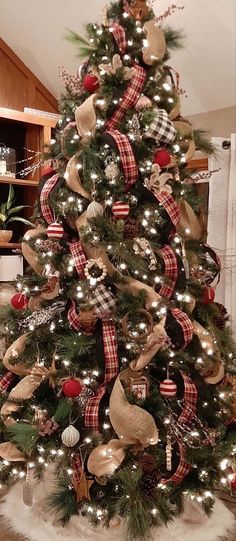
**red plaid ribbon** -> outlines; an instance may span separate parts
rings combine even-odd
[[[86,406],[85,417],[85,426],[92,429],[99,431],[99,407],[100,401],[106,390],[106,384],[119,373],[119,366],[117,350],[117,340],[115,323],[111,320],[106,321],[102,321],[102,329],[105,364],[105,373],[104,382],[98,390],[96,396],[89,399]],[[80,241],[76,241],[70,244],[70,250],[74,260],[76,268],[80,278],[84,278],[84,268],[87,260],[82,248]],[[72,301],[72,305],[68,312],[68,319],[70,323],[75,330],[79,330],[78,314],[76,310],[76,305],[74,301]]]
[[[6,392],[13,379],[14,375],[13,376],[12,372],[8,371],[0,378],[0,392]]]
[[[137,166],[133,152],[132,147],[128,138],[126,135],[122,134],[117,130],[110,129],[107,133],[112,136],[116,143],[119,152],[123,170],[126,184],[127,192],[136,181],[137,181],[138,177],[138,170]]]
[[[57,183],[59,176],[58,174],[55,174],[46,181],[41,192],[40,197],[40,202],[41,210],[44,220],[49,224],[53,223],[54,219],[54,216],[52,212],[48,201],[50,193],[54,187]]]
[[[180,219],[180,211],[178,206],[173,198],[168,192],[162,191],[159,193],[155,193],[155,196],[159,202],[163,207],[167,213],[175,229],[176,229]]]
[[[72,303],[72,304],[68,312],[68,314],[67,316],[70,324],[73,328],[74,330],[79,331],[81,326],[78,320],[78,314],[76,310],[76,304],[73,300]]]
[[[78,274],[80,278],[84,278],[84,268],[86,264],[87,260],[86,256],[84,253],[80,240],[77,240],[69,244],[69,248],[76,268]]]
[[[121,54],[124,55],[126,49],[127,43],[126,38],[125,31],[123,27],[117,23],[113,23],[111,26],[113,36],[116,42],[118,47]]]
[[[124,116],[125,112],[135,106],[139,98],[143,88],[146,78],[146,70],[137,64],[134,64],[133,68],[134,68],[135,72],[124,93],[122,100],[117,107],[115,111],[111,117],[108,121],[106,125],[106,130],[115,129]]]
[[[185,447],[179,442],[178,441],[180,457],[180,461],[176,470],[174,474],[168,479],[161,479],[161,483],[165,484],[170,483],[180,484],[189,472],[191,468],[190,464],[187,463],[185,457]]]
[[[197,397],[198,396],[197,389],[194,383],[189,376],[188,377],[185,373],[181,372],[182,378],[183,376],[184,386],[184,406],[183,410],[178,419],[178,423],[181,425],[185,424],[189,424],[192,420],[194,416],[196,411]]]
[[[177,308],[173,308],[175,309],[171,309],[172,314],[181,327],[182,329],[184,340],[184,346],[181,348],[183,349],[187,346],[189,342],[191,342],[193,335],[193,325],[191,321],[187,315],[184,312]]]
[[[208,244],[204,243],[203,246],[206,250],[206,254],[208,252],[218,267],[219,271],[218,272],[218,277],[217,274],[214,279],[214,280],[210,279],[212,278],[206,279],[206,284],[209,285],[214,281],[217,275],[217,278],[216,284],[219,283],[220,279],[221,265],[221,261],[219,257],[216,253],[214,249],[209,246]]]
[[[159,289],[159,294],[164,297],[171,298],[173,293],[178,276],[178,267],[176,255],[170,246],[165,245],[160,251],[162,257],[164,261],[165,269],[165,275],[168,279],[168,283],[162,285],[160,291]]]
[[[106,385],[112,378],[117,376],[119,372],[119,366],[117,350],[117,345],[116,330],[115,323],[111,320],[107,321],[103,321],[102,324],[103,341],[105,362],[105,372],[104,383],[99,389],[96,396],[89,399],[86,406],[85,419],[85,426],[99,432],[99,405],[102,398],[105,393]]]

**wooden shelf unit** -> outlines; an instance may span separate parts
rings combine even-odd
[[[0,241],[0,251],[1,249],[5,249],[14,250],[19,249],[21,248],[21,244],[19,243],[10,243],[12,242],[2,243]]]
[[[1,176],[0,174],[0,184],[9,184],[23,186],[30,187],[30,186],[34,187],[37,186],[38,182],[38,180],[28,179],[29,178],[25,179],[25,178],[20,179],[8,176]]]
[[[16,149],[16,162],[32,157],[33,153],[28,153],[27,149],[37,153],[42,152],[44,147],[50,140],[52,136],[52,130],[56,125],[56,119],[43,115],[31,114],[16,110],[0,107],[0,141],[2,141],[9,147]],[[16,174],[16,178],[8,176],[0,176],[0,186],[12,184],[15,189],[17,205],[28,205],[21,215],[28,219],[33,213],[33,209],[37,196],[37,185],[42,173],[40,167],[36,170],[33,178],[29,175],[23,178],[19,178],[19,170],[23,169],[27,165],[39,161],[37,154],[36,157],[27,162],[17,163]],[[13,245],[25,231],[25,227],[20,224],[12,228],[14,232],[13,241]],[[7,193],[7,187],[2,186],[0,199],[5,198]]]

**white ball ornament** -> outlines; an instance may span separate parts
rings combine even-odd
[[[92,201],[88,206],[86,212],[86,217],[89,218],[94,218],[98,216],[102,216],[104,212],[104,210],[103,206],[99,203],[95,201]]]
[[[67,446],[68,447],[73,447],[79,442],[80,438],[80,434],[78,430],[72,425],[70,425],[62,432],[61,437],[63,444]]]

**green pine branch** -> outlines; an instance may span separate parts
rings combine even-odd
[[[88,56],[90,56],[91,53],[94,49],[94,45],[93,47],[92,43],[82,36],[75,32],[69,29],[67,31],[66,39],[73,44],[75,44],[77,48],[78,54],[78,56],[84,58]]]
[[[217,152],[215,146],[207,136],[207,132],[201,129],[195,129],[193,133],[194,134],[194,138],[195,144],[197,149],[208,155],[211,155],[216,156]]]
[[[19,422],[8,428],[9,439],[26,454],[29,455],[34,448],[36,444],[39,434],[38,429],[34,426],[28,423]]]
[[[78,510],[78,505],[75,492],[69,483],[68,476],[64,476],[59,478],[57,484],[53,493],[51,493],[47,499],[47,502],[49,510],[56,513],[60,522],[64,525],[68,524],[69,521],[73,515],[77,514]]]
[[[185,35],[182,30],[176,30],[170,27],[171,26],[165,26],[167,27],[163,28],[164,33],[167,47],[167,49],[177,50],[183,48],[184,46],[183,42],[185,38]]]

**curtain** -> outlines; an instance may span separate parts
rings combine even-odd
[[[230,139],[214,138],[212,140],[216,148],[216,156],[209,159],[209,171],[220,169],[212,175],[209,181],[209,208],[208,231],[208,242],[216,251],[220,257],[222,264],[221,280],[216,289],[216,301],[220,302],[225,305],[230,315],[234,337],[236,340],[236,134],[232,134]]]

